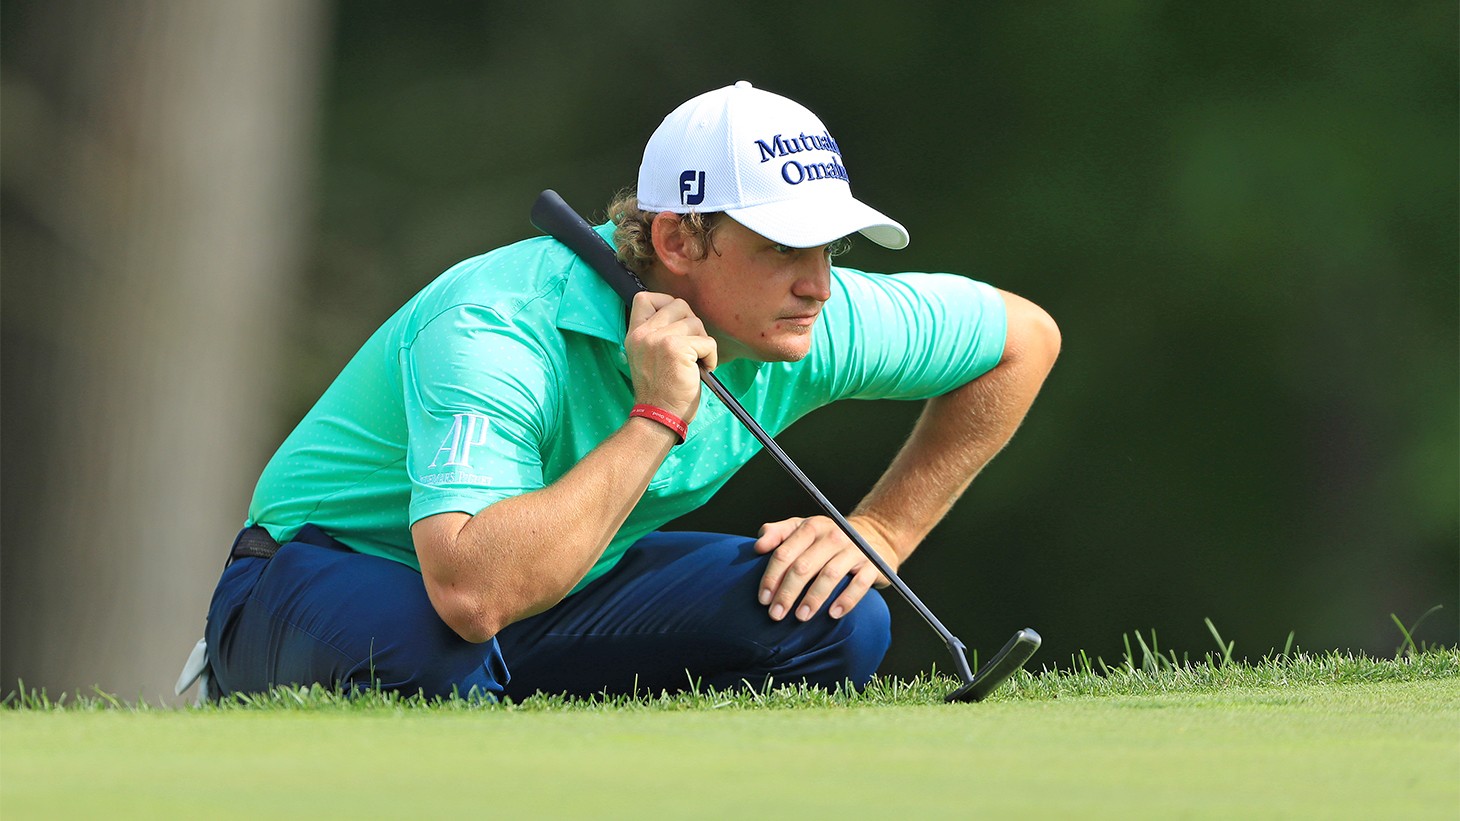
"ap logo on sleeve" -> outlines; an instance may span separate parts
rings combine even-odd
[[[485,445],[490,422],[486,415],[474,413],[459,413],[454,415],[454,422],[451,430],[442,442],[428,468],[445,467],[470,467],[471,452],[474,447]],[[446,462],[440,462],[444,453]]]
[[[486,445],[490,422],[486,415],[477,413],[459,413],[454,415],[451,430],[443,440],[427,470],[436,470],[421,475],[418,480],[429,485],[459,484],[485,486],[491,485],[491,477],[474,473],[471,469],[472,450]]]

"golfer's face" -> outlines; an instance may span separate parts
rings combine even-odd
[[[713,248],[704,260],[696,262],[689,278],[693,293],[690,303],[720,347],[720,360],[745,357],[761,361],[799,361],[809,353],[814,328],[824,303],[830,298],[830,264],[826,245],[803,249],[791,248],[775,243],[726,217],[713,232]]]

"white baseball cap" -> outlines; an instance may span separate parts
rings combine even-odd
[[[858,231],[884,248],[901,249],[910,241],[904,226],[854,198],[839,147],[819,118],[805,107],[780,95],[753,88],[749,82],[742,81],[692,98],[670,113],[647,141],[636,190],[640,208],[650,212],[724,212],[744,226],[777,243],[800,248],[820,246]]]

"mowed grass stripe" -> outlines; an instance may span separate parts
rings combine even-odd
[[[1438,680],[1230,689],[1217,692],[993,701],[977,705],[870,706],[767,710],[437,711],[6,711],[0,714],[0,815],[8,819],[101,815],[125,817],[412,817],[467,813],[504,817],[883,817],[905,813],[944,818],[978,813],[1119,816],[1157,814],[1184,817],[1454,817],[1460,805],[1460,678]]]

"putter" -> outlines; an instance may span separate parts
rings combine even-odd
[[[944,698],[946,702],[981,701],[1023,666],[1040,646],[1041,638],[1033,629],[1022,629],[975,675],[968,665],[965,645],[946,628],[753,418],[712,372],[701,366],[701,381],[731,412],[852,541],[866,557],[942,639],[953,659],[955,670],[962,684]],[[552,189],[541,192],[531,210],[531,221],[534,226],[566,246],[593,268],[627,304],[646,287],[634,273],[622,265],[611,246]]]

